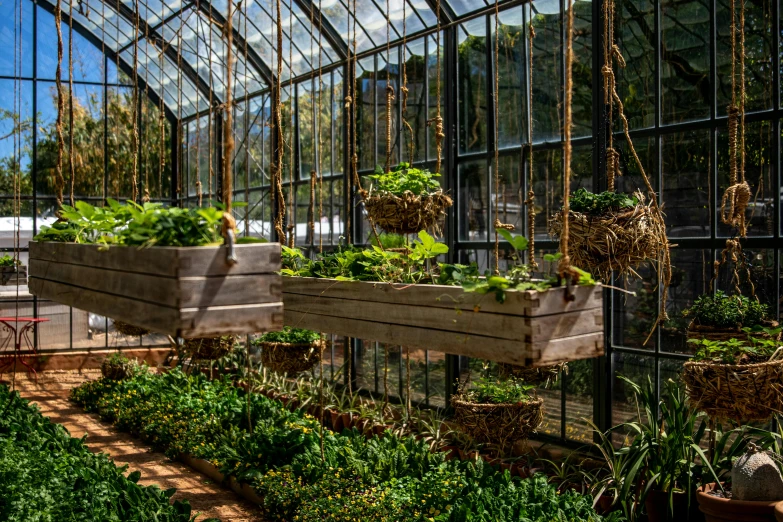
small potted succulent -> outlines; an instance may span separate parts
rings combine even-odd
[[[691,403],[694,408],[705,412],[715,419],[746,422],[767,420],[776,412],[783,411],[783,351],[776,340],[780,334],[781,328],[765,329],[759,332],[745,328],[746,337],[724,340],[690,339],[689,343],[697,348],[693,358],[684,364],[682,377]]]
[[[264,366],[277,373],[292,376],[311,369],[320,362],[325,345],[319,333],[314,331],[289,327],[284,327],[283,331],[266,333],[251,342],[262,349],[261,360]]]
[[[505,380],[495,380],[483,377],[468,387],[467,381],[459,387],[458,392],[451,398],[451,404],[454,409],[454,421],[460,429],[478,443],[492,444],[502,449],[511,448],[514,442],[526,439],[536,430],[543,420],[543,399],[531,394],[533,386],[513,377]]]

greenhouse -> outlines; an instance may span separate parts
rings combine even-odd
[[[783,376],[781,179],[783,12],[775,0],[8,0],[0,3],[0,509],[1,521],[572,522],[783,521]]]

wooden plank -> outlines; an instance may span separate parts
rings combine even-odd
[[[381,321],[385,323],[424,328],[440,331],[446,331],[490,338],[499,338],[511,340],[533,342],[558,337],[563,337],[603,331],[602,309],[598,308],[587,311],[580,311],[535,318],[531,318],[484,312],[464,312],[444,308],[383,303],[345,299],[335,299],[286,294],[284,300],[287,310],[295,311],[339,318],[349,318],[371,322]]]
[[[273,273],[280,270],[280,247],[278,243],[236,245],[235,249],[239,262],[234,265],[226,265],[226,246],[194,247],[157,247],[143,248],[116,246],[107,247],[98,245],[33,241],[29,243],[30,251],[30,258],[53,262],[81,265],[104,269],[155,275],[165,277],[240,275],[267,273]]]
[[[185,308],[277,302],[281,301],[281,285],[280,276],[275,274],[249,275],[234,275],[219,277],[191,277],[177,279],[146,274],[122,272],[100,268],[30,259],[31,271],[39,278],[81,287],[104,293],[132,298],[173,308]]]
[[[483,359],[522,365],[544,365],[572,360],[596,357],[603,354],[604,339],[603,332],[564,338],[536,343],[529,343],[420,328],[380,322],[372,322],[349,318],[340,318],[291,310],[286,306],[285,315],[285,324],[289,326],[312,329],[338,335],[376,341],[392,345],[407,346]]]
[[[181,337],[207,337],[232,334],[262,333],[281,330],[283,326],[283,302],[276,302],[251,305],[225,306],[202,308],[183,309],[180,318],[180,322],[176,334]]]
[[[409,285],[367,282],[346,282],[327,279],[283,277],[283,294],[295,294],[385,303],[446,308],[454,310],[471,311],[477,308],[485,312],[524,316],[534,316],[602,307],[602,286],[572,288],[577,299],[568,303],[564,299],[564,289],[554,289],[543,293],[529,292],[507,292],[506,303],[497,303],[494,294],[481,294],[465,292],[459,287],[435,285]]]

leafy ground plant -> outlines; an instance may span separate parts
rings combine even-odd
[[[175,490],[161,490],[155,486],[141,486],[137,484],[141,473],[135,472],[125,477],[126,467],[118,468],[105,454],[93,454],[81,440],[72,438],[62,426],[51,423],[16,392],[10,392],[7,387],[0,386],[0,481],[0,520],[11,522],[48,521],[77,521],[138,522],[154,520],[161,522],[183,522],[195,520],[187,501],[170,502]]]

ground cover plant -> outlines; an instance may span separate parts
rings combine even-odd
[[[390,432],[368,439],[356,430],[345,430],[341,435],[325,430],[322,452],[319,421],[299,410],[290,411],[279,402],[258,394],[247,395],[229,382],[208,380],[202,376],[189,376],[176,369],[164,375],[144,373],[124,382],[101,380],[86,383],[72,392],[73,400],[121,428],[144,437],[173,456],[183,452],[212,462],[226,474],[253,485],[264,499],[264,508],[270,519],[292,521],[347,521],[361,519],[372,521],[529,521],[533,522],[621,520],[617,514],[602,518],[592,509],[592,498],[569,491],[560,492],[543,477],[522,480],[499,472],[480,461],[447,460],[443,453],[432,453],[426,441],[410,437],[399,438]]]
[[[52,423],[38,412],[37,408],[4,386],[0,386],[0,520],[11,522],[47,521],[56,522],[82,521],[119,522],[151,521],[168,522],[192,521],[191,508],[187,501],[169,501],[176,490],[162,490],[155,486],[141,486],[137,484],[141,474],[135,472],[125,477],[126,467],[118,468],[105,454],[93,454],[81,440],[72,438],[62,426]]]

